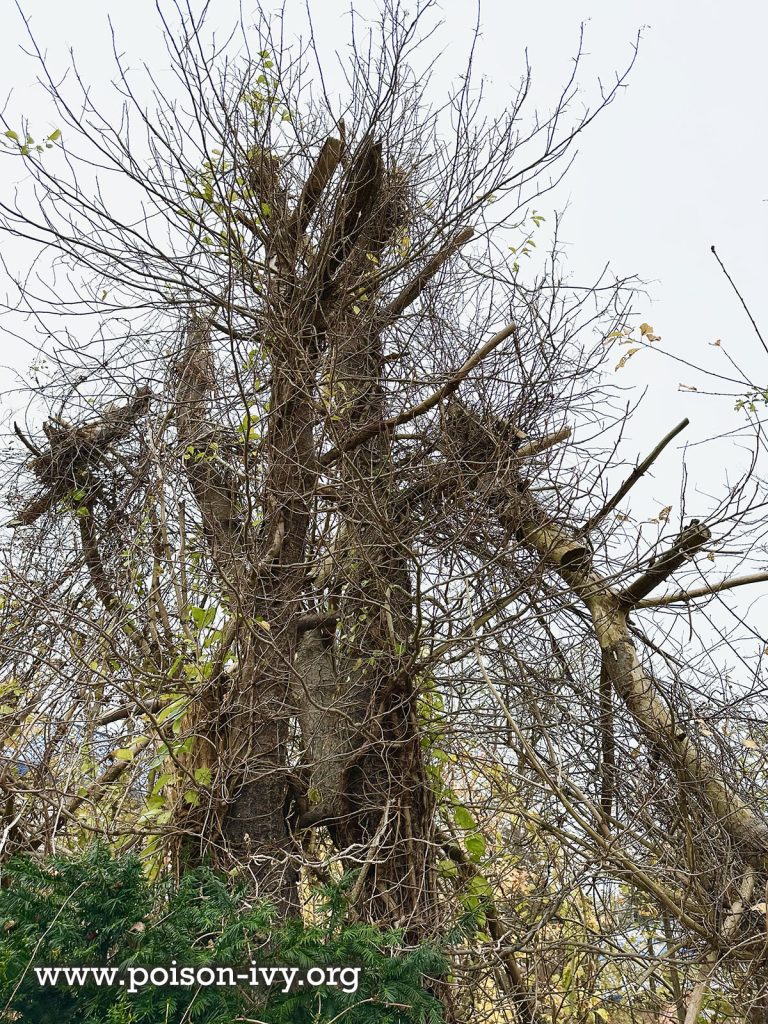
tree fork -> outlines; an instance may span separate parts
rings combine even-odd
[[[693,789],[715,817],[719,825],[747,856],[757,855],[768,867],[768,824],[731,789],[715,766],[683,728],[652,679],[643,669],[628,628],[626,601],[621,593],[617,594],[607,580],[591,568],[584,547],[577,534],[554,522],[527,492],[523,497],[517,494],[498,511],[501,524],[518,531],[523,543],[532,548],[547,566],[555,571],[588,608],[608,678],[647,740],[670,763],[682,785]]]

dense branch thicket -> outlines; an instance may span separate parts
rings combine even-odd
[[[8,149],[31,176],[17,200],[0,201],[4,234],[34,240],[50,269],[19,282],[20,308],[33,312],[44,334],[25,423],[17,412],[4,492],[10,509],[2,569],[2,856],[76,849],[96,836],[142,855],[150,872],[182,874],[205,863],[233,873],[286,917],[313,914],[308,886],[346,878],[349,919],[401,930],[406,945],[439,939],[451,951],[452,977],[438,989],[450,1021],[671,1021],[764,1019],[768,844],[758,632],[693,619],[702,602],[727,602],[740,579],[713,577],[712,552],[723,545],[747,559],[744,537],[764,538],[755,466],[717,502],[661,511],[651,537],[629,518],[627,499],[686,424],[664,423],[643,461],[625,466],[619,445],[629,415],[604,371],[610,344],[632,336],[628,283],[604,278],[585,290],[562,279],[557,236],[539,274],[525,272],[541,220],[531,203],[559,179],[573,142],[597,111],[576,114],[576,69],[546,120],[527,111],[528,73],[500,119],[488,119],[470,73],[442,107],[430,109],[419,64],[431,5],[412,17],[388,8],[372,37],[349,50],[345,96],[327,98],[312,70],[315,53],[284,46],[267,24],[243,36],[237,55],[206,49],[204,28],[188,13],[165,33],[180,98],[143,103],[118,59],[121,115],[101,115],[87,89],[67,91],[40,60],[60,125],[45,149],[9,125]],[[608,105],[624,82],[620,76],[596,107]],[[644,323],[639,344],[656,340]]]

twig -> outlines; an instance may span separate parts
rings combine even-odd
[[[501,947],[505,932],[497,913],[496,904],[492,896],[486,895],[485,914],[489,933],[495,945],[509,983],[510,994],[515,1006],[521,1024],[537,1024],[540,1018],[536,1010],[533,994],[530,990],[522,970],[518,963],[513,950]],[[452,861],[473,875],[479,874],[479,869],[450,837],[438,831],[434,837]]]
[[[665,436],[647,457],[639,463],[612,498],[577,531],[582,534],[587,534],[612,511],[613,511],[637,482],[641,478],[672,440],[689,425],[690,419],[686,418]]]
[[[13,427],[15,433],[30,452],[37,457],[41,457],[42,453],[40,449],[35,446],[23,433],[16,422],[14,420]]]
[[[763,338],[758,326],[751,313],[745,301],[716,251],[715,246],[711,245],[711,251],[741,303],[761,343],[764,350],[768,353],[768,346]]]

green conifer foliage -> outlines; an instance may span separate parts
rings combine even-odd
[[[17,858],[4,867],[0,899],[0,1019],[35,1024],[226,1024],[242,1018],[267,1024],[442,1024],[442,1009],[428,986],[446,970],[442,955],[430,946],[403,950],[401,934],[347,921],[345,893],[349,881],[317,892],[318,923],[306,924],[299,919],[277,922],[270,904],[247,902],[244,889],[205,867],[183,875],[178,883],[167,879],[149,882],[136,856],[114,857],[106,847],[95,845],[79,857]],[[304,987],[284,994],[280,987],[145,987],[130,995],[124,986],[41,987],[34,966],[169,966],[173,959],[180,965],[283,965],[289,967],[360,966],[358,991],[345,993],[340,986]]]

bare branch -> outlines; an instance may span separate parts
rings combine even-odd
[[[326,467],[334,462],[343,454],[352,450],[378,434],[388,433],[403,424],[411,421],[429,411],[457,390],[460,384],[488,355],[508,338],[516,332],[516,325],[510,324],[494,335],[454,372],[446,383],[430,396],[397,416],[364,425],[341,445],[325,453],[320,460],[321,466]]]
[[[618,599],[624,606],[633,607],[657,586],[696,554],[711,538],[711,531],[697,520],[693,520],[683,530],[672,547],[655,559],[649,569],[618,594]]]
[[[659,607],[677,603],[685,603],[738,587],[755,583],[768,582],[768,572],[761,572],[728,579],[718,582],[684,591],[680,591],[654,598],[647,598],[639,601],[634,605],[638,608],[653,607]]]
[[[647,471],[671,441],[689,425],[689,419],[685,418],[663,438],[653,450],[634,470],[609,501],[580,528],[581,533],[587,534],[615,509],[632,488]]]

